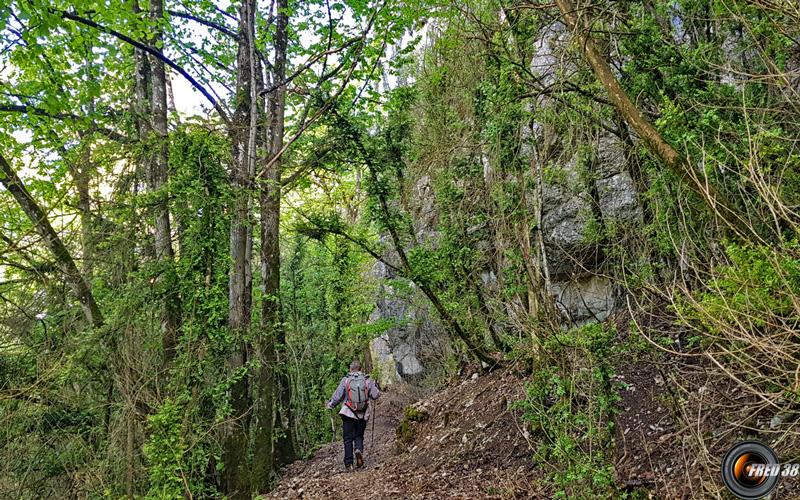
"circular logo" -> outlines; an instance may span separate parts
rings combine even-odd
[[[722,480],[726,487],[737,497],[743,499],[758,499],[767,495],[777,486],[780,476],[780,466],[777,455],[771,448],[757,441],[743,441],[732,447],[726,454],[722,462]]]

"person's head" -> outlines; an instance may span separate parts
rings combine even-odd
[[[361,370],[361,365],[359,361],[357,360],[353,360],[350,364],[350,372],[357,372]]]

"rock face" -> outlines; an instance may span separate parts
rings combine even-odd
[[[376,352],[380,354],[386,351],[394,362],[394,370],[399,377],[419,375],[423,369],[417,356],[418,346],[417,340],[420,336],[419,330],[422,326],[416,321],[421,316],[424,323],[430,322],[423,314],[421,310],[414,308],[410,300],[398,295],[390,284],[383,284],[381,288],[381,294],[376,303],[376,307],[371,316],[370,321],[387,320],[394,324],[378,340]],[[377,358],[384,363],[389,360],[387,355],[382,355]]]
[[[417,380],[425,374],[424,362],[435,357],[447,348],[446,337],[440,327],[432,321],[424,298],[419,290],[411,284],[407,289],[399,290],[390,282],[394,277],[389,267],[378,261],[371,271],[374,278],[378,278],[381,283],[376,300],[376,307],[370,318],[370,322],[385,322],[389,327],[381,336],[373,340],[371,346],[371,354],[373,365],[379,373],[381,382],[387,385],[400,380]]]
[[[611,133],[601,133],[578,141],[580,148],[553,130],[547,130],[547,123],[536,122],[537,110],[561,106],[545,93],[529,103],[531,121],[519,124],[520,151],[537,171],[539,184],[530,198],[539,200],[540,220],[532,230],[531,241],[538,241],[540,231],[544,249],[543,266],[549,279],[548,290],[561,314],[564,328],[606,319],[618,304],[620,292],[604,272],[603,245],[598,244],[600,236],[630,227],[638,227],[642,217],[637,191],[628,169],[625,144]],[[380,373],[387,381],[421,377],[428,370],[426,358],[447,343],[447,335],[428,318],[426,300],[418,292],[401,294],[388,283],[392,277],[384,266],[377,265],[372,274],[384,284],[372,316],[373,321],[388,320],[394,325],[372,344],[373,357],[388,374]],[[543,86],[556,81],[558,73],[576,70],[563,53],[569,37],[563,25],[557,22],[541,29],[533,45],[530,70],[539,77]],[[416,240],[436,247],[439,217],[432,181],[428,175],[420,175],[409,190],[408,210],[414,222]],[[488,152],[481,152],[481,159],[485,184],[505,181],[497,165],[492,165]],[[481,280],[487,296],[497,296],[499,280],[493,269],[481,269]],[[543,160],[540,166],[535,153],[543,147],[558,151],[558,160]],[[483,253],[491,253],[494,243],[487,240],[481,242],[476,249]]]
[[[619,291],[601,271],[603,257],[589,234],[595,225],[625,225],[641,220],[641,211],[632,178],[625,168],[623,144],[614,137],[600,137],[593,151],[593,172],[587,172],[576,154],[542,178],[542,232],[550,281],[549,291],[562,315],[565,328],[607,318],[618,304]],[[447,350],[447,334],[429,317],[427,300],[412,284],[409,289],[399,290],[392,285],[393,274],[387,266],[378,262],[370,273],[381,282],[375,308],[370,318],[372,322],[384,321],[391,326],[371,346],[372,361],[385,385],[402,380],[418,380],[427,373],[426,363]],[[435,245],[438,219],[429,178],[421,177],[413,190],[416,209],[413,214],[417,239]],[[492,271],[487,269],[481,275],[483,285],[491,295],[497,280]]]
[[[597,274],[603,260],[589,233],[599,225],[623,225],[641,220],[641,211],[632,178],[625,168],[623,144],[614,137],[607,136],[600,138],[594,150],[593,172],[585,172],[586,167],[579,167],[577,155],[561,166],[544,182],[543,190],[542,225],[548,270],[551,277],[550,292],[567,321],[568,326],[580,325],[589,321],[602,321],[611,313],[616,305],[617,292],[609,279]]]
[[[547,270],[551,279],[549,291],[566,320],[566,326],[578,325],[590,321],[605,319],[615,307],[617,292],[610,281],[599,273],[603,258],[592,240],[592,233],[603,227],[626,225],[641,220],[641,211],[633,181],[627,169],[624,144],[615,136],[606,132],[585,146],[582,159],[576,150],[569,155],[570,144],[557,144],[563,151],[561,162],[542,175],[542,213],[541,228],[545,249]],[[568,58],[562,57],[566,39],[566,31],[563,24],[557,22],[547,27],[542,28],[534,44],[530,69],[546,84],[555,81],[557,72],[574,70]],[[534,121],[530,126],[534,140],[545,141],[545,125]],[[559,103],[543,94],[536,103],[537,108],[558,107]]]
[[[570,323],[575,324],[584,323],[588,321],[604,321],[613,310],[616,304],[614,291],[611,281],[603,276],[590,275],[569,281],[551,283],[550,291],[554,298],[557,306]]]
[[[430,241],[435,239],[439,236],[436,230],[438,221],[438,214],[435,205],[435,195],[429,176],[424,175],[416,182],[412,191],[413,215],[416,236],[419,241]]]
[[[370,354],[373,365],[373,372],[377,380],[381,387],[389,386],[402,380],[397,370],[396,361],[390,345],[388,333],[385,332],[379,337],[373,340],[370,347]]]

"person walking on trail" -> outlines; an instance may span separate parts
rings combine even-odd
[[[350,365],[349,373],[342,379],[332,397],[326,404],[328,410],[343,402],[340,414],[343,424],[344,461],[345,471],[352,471],[355,457],[355,466],[359,468],[364,466],[364,435],[371,412],[372,405],[369,401],[378,399],[381,393],[376,383],[361,372],[361,366],[359,361],[353,360]]]

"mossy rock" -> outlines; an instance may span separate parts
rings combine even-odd
[[[404,419],[413,422],[420,422],[424,421],[428,418],[429,414],[425,411],[419,410],[411,406],[409,406],[404,409]]]
[[[398,426],[396,430],[396,437],[401,443],[408,444],[414,440],[415,433],[414,424],[416,423],[425,421],[429,415],[427,412],[416,409],[412,405],[405,408],[403,418]]]

